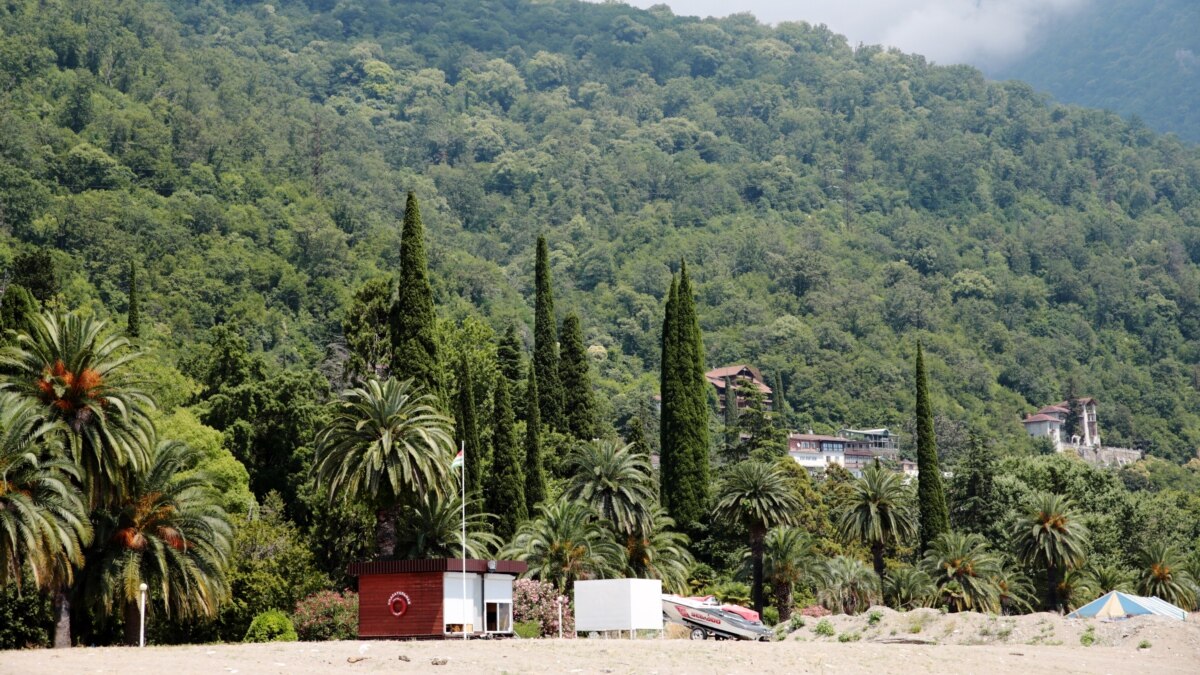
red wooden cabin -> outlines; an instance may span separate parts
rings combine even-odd
[[[512,583],[517,575],[527,570],[527,563],[517,561],[468,559],[465,566],[466,596],[464,590],[463,560],[457,559],[432,559],[428,560],[394,560],[354,563],[349,566],[348,574],[358,577],[359,603],[359,638],[439,638],[462,635],[464,630],[471,636],[495,635],[512,635]]]

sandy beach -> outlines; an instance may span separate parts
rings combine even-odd
[[[688,673],[938,673],[1098,673],[1124,675],[1128,673],[1195,674],[1200,668],[1200,624],[1193,615],[1186,623],[1146,617],[1120,622],[1071,622],[1052,615],[1020,617],[990,617],[983,615],[942,615],[932,609],[886,614],[869,625],[868,615],[829,618],[839,634],[859,634],[851,643],[816,635],[814,619],[781,641],[770,643],[723,642],[668,639],[625,639],[429,641],[416,642],[370,641],[212,645],[167,647],[13,651],[0,653],[0,673],[26,675],[30,673],[168,673],[172,675],[202,674],[297,673]],[[1096,641],[1090,647],[1079,641],[1090,625]]]

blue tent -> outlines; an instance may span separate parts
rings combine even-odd
[[[1111,619],[1142,615],[1158,615],[1186,621],[1187,612],[1172,604],[1155,597],[1136,596],[1117,591],[1112,591],[1066,615],[1070,618],[1092,618]]]

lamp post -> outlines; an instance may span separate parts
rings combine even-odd
[[[558,625],[559,639],[563,639],[563,608],[567,601],[566,596],[561,595],[557,597],[558,613]]]
[[[148,587],[146,583],[140,583],[139,588],[140,593],[139,596],[140,628],[139,647],[145,647],[145,614],[147,593]]]

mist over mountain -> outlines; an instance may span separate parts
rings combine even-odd
[[[1157,0],[1149,3],[1136,0],[1104,0],[1068,17],[1052,20],[1036,35],[1034,45],[1021,59],[987,70],[991,76],[1021,79],[1065,102],[1115,110],[1124,116],[1136,115],[1155,130],[1175,133],[1191,141],[1200,141],[1200,5],[1186,0]]]

